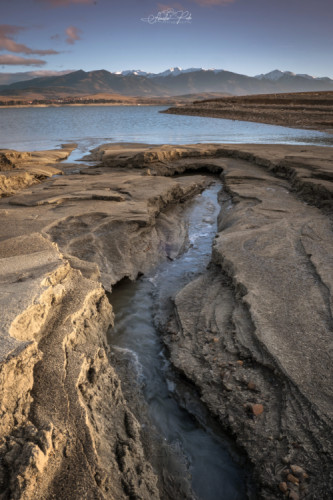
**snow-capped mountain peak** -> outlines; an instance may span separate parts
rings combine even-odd
[[[188,73],[203,71],[213,71],[215,74],[224,70],[221,70],[212,68],[210,69],[205,69],[200,67],[183,69],[179,67],[174,67],[176,68],[171,68],[163,72],[154,75],[152,74],[150,75],[155,76],[161,77],[166,76],[177,76],[181,74]]]
[[[289,71],[282,71],[277,69],[268,73],[255,76],[255,78],[257,78],[261,80],[266,80],[277,81],[284,76],[296,76],[295,73],[293,73]]]
[[[277,82],[278,81],[283,77],[287,77],[292,78],[296,77],[303,78],[309,80],[318,80],[330,81],[330,79],[326,77],[315,77],[311,75],[305,74],[298,74],[288,71],[282,71],[277,69],[268,73],[255,76],[255,78],[259,79],[260,80],[268,80]]]
[[[147,76],[151,74],[141,70],[123,70],[125,71],[121,71],[115,72],[115,74],[125,76],[133,75],[138,76]]]
[[[200,70],[200,68],[196,69],[193,68],[188,70],[185,70],[179,67],[172,67],[174,68],[170,68],[162,72],[153,75],[156,76],[160,77],[169,76],[177,76],[181,74],[182,73]]]
[[[224,70],[220,69],[216,69],[214,68],[206,69],[198,67],[194,68],[195,67],[184,69],[180,67],[173,67],[159,73],[153,73],[147,72],[140,70],[132,70],[118,71],[113,74],[125,76],[131,75],[140,76],[145,76],[149,78],[162,77],[174,76],[178,76],[185,73],[189,73],[203,71],[211,71],[216,74]]]

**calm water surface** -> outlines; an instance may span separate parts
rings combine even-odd
[[[220,206],[216,197],[222,186],[217,182],[185,206],[184,218],[187,222],[190,246],[186,252],[172,262],[168,261],[161,264],[150,274],[132,283],[124,282],[114,289],[110,298],[115,314],[115,327],[109,331],[109,343],[119,352],[132,358],[132,367],[138,378],[143,383],[145,396],[151,417],[168,443],[174,448],[184,451],[192,478],[192,486],[199,500],[247,500],[245,475],[243,470],[231,457],[226,437],[217,435],[209,426],[202,427],[181,408],[173,397],[174,385],[168,362],[165,356],[159,333],[156,329],[156,320],[166,305],[167,297],[174,298],[178,291],[189,282],[204,271],[210,259],[212,243],[217,229],[217,216]]]
[[[0,148],[8,148],[20,150],[37,150],[54,148],[65,142],[78,142],[79,148],[70,159],[77,159],[94,147],[105,142],[135,142],[155,144],[177,144],[214,142],[241,143],[275,143],[325,145],[333,146],[333,135],[323,133],[248,122],[199,117],[164,114],[157,112],[167,108],[156,106],[81,106],[83,107],[11,108],[0,109]]]

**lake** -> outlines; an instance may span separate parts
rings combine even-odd
[[[33,150],[52,149],[65,142],[78,142],[78,148],[70,160],[77,159],[97,145],[108,142],[135,142],[157,144],[177,144],[214,142],[219,143],[271,143],[333,146],[333,135],[315,131],[295,129],[257,123],[211,118],[163,114],[158,112],[167,108],[159,106],[89,106],[67,107],[26,108],[0,108],[0,148],[23,150]]]

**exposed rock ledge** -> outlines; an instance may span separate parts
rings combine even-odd
[[[300,146],[204,145],[151,147],[136,145],[107,145],[93,152],[91,159],[100,162],[78,175],[55,177],[0,201],[0,212],[4,223],[0,226],[1,286],[1,354],[0,493],[4,499],[159,498],[158,479],[143,449],[139,425],[127,404],[109,358],[105,332],[114,319],[104,291],[125,276],[134,278],[167,256],[173,258],[181,251],[186,235],[179,203],[203,189],[208,177],[197,175],[171,178],[173,174],[212,172],[223,176],[226,190],[211,265],[206,274],[186,286],[176,297],[175,314],[164,333],[173,363],[199,388],[203,400],[225,427],[229,428],[254,464],[261,498],[283,498],[285,489],[290,498],[331,498],[333,492],[332,459],[333,376],[332,371],[332,269],[333,239],[330,217],[332,206],[332,149]]]

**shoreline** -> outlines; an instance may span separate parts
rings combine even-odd
[[[333,92],[308,92],[310,93],[277,94],[237,96],[201,101],[195,101],[191,103],[169,108],[161,113],[208,117],[253,122],[307,130],[315,130],[326,133],[333,134]]]
[[[75,146],[35,153],[0,150],[0,211],[4,222],[0,229],[0,264],[3,270],[3,283],[0,287],[2,340],[0,368],[2,412],[0,453],[7,477],[0,490],[12,497],[66,498],[82,500],[82,486],[92,497],[125,499],[129,490],[146,500],[159,499],[158,478],[146,452],[141,429],[122,389],[106,339],[106,331],[114,323],[111,288],[125,278],[133,280],[149,271],[161,260],[173,259],[173,251],[183,245],[177,218],[177,207],[204,189],[214,174],[225,186],[220,198],[221,210],[208,268],[176,294],[172,316],[163,324],[162,339],[169,350],[171,363],[199,392],[202,400],[217,423],[233,437],[252,465],[259,498],[284,498],[284,492],[294,499],[321,498],[333,493],[332,471],[333,380],[331,366],[331,310],[333,283],[330,258],[333,251],[332,215],[333,211],[333,155],[331,147],[264,144],[193,144],[173,146],[113,143],[96,147],[90,154],[91,165],[83,169],[63,162]]]
[[[143,104],[139,103],[98,103],[89,103],[85,104],[75,103],[70,104],[47,104],[25,105],[0,105],[0,109],[5,108],[3,109],[16,108],[36,108],[43,107],[41,108],[48,107],[77,107],[88,106],[86,107],[93,106],[113,106],[117,107],[128,106],[168,106],[168,104],[164,104],[154,103],[150,104],[144,103]]]
[[[254,118],[256,119],[235,118],[220,116],[211,111],[211,113],[207,112],[204,113],[200,111],[189,111],[181,108],[179,112],[172,109],[171,107],[170,110],[160,111],[161,113],[170,114],[177,114],[187,116],[207,117],[208,118],[223,119],[233,121],[238,121],[254,123],[259,123],[269,125],[280,126],[285,128],[289,128],[299,130],[311,130],[328,134],[333,134],[333,128],[326,129],[313,126],[303,126],[299,124],[292,125],[288,125],[283,122],[269,121],[269,119],[264,120],[258,117]],[[179,108],[174,108],[176,110]]]

